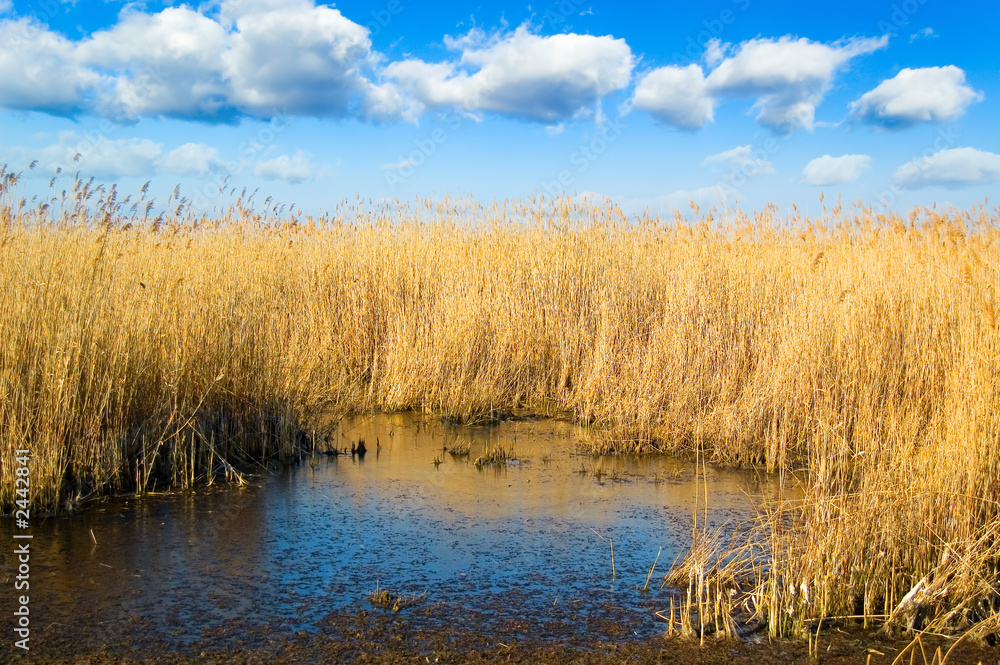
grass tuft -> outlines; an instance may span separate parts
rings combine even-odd
[[[425,594],[411,595],[397,594],[380,587],[377,581],[375,590],[369,593],[368,598],[368,603],[375,607],[386,610],[390,610],[395,613],[419,603],[423,599]]]
[[[500,443],[487,443],[482,454],[473,461],[476,467],[489,466],[503,466],[510,462],[519,460],[514,451],[513,446],[506,447]]]
[[[456,457],[468,457],[471,452],[471,442],[466,440],[457,441],[448,451],[451,456]]]

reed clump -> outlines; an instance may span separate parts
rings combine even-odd
[[[447,452],[453,457],[468,457],[471,452],[471,441],[467,440],[461,440],[455,442]]]
[[[519,460],[515,452],[513,446],[505,446],[501,443],[488,442],[485,446],[482,454],[475,459],[473,463],[476,467],[489,466],[504,466],[509,462],[513,462]]]
[[[776,634],[800,633],[821,616],[884,616],[892,626],[996,632],[1000,559],[1000,340],[996,326],[1000,280],[999,210],[917,208],[906,217],[838,206],[812,217],[768,207],[754,214],[715,210],[667,219],[625,216],[613,203],[592,199],[529,199],[483,205],[465,198],[415,203],[344,201],[324,218],[257,208],[245,196],[212,216],[194,216],[176,196],[163,206],[82,181],[42,204],[19,198],[17,174],[0,172],[0,469],[12,469],[17,449],[32,450],[32,508],[52,511],[88,495],[192,484],[274,457],[295,457],[329,412],[424,410],[463,424],[527,410],[589,424],[595,452],[650,451],[706,456],[710,462],[802,472],[805,498],[763,507],[758,529],[724,558],[740,569],[719,581]],[[14,477],[0,475],[0,504],[5,512],[15,505]]]
[[[423,599],[425,594],[410,595],[406,594],[399,594],[380,587],[377,581],[376,589],[368,593],[368,602],[374,607],[386,610],[390,610],[395,613],[419,603]]]

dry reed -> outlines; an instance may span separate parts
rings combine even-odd
[[[518,460],[514,450],[513,446],[506,447],[501,443],[496,443],[490,442],[485,445],[482,455],[476,458],[473,463],[476,467],[489,466],[501,466],[505,465],[509,462],[514,462]]]
[[[390,610],[395,613],[414,605],[423,600],[425,594],[413,595],[397,594],[380,587],[377,580],[376,589],[368,593],[368,603],[375,607],[386,610]]]
[[[465,440],[455,442],[447,452],[453,457],[468,457],[471,452],[471,441]]]
[[[704,452],[713,463],[804,469],[805,499],[768,506],[739,556],[729,549],[722,578],[702,572],[694,594],[744,595],[745,607],[776,634],[802,632],[818,617],[890,615],[892,625],[952,630],[974,625],[983,633],[996,631],[1000,542],[1000,358],[996,320],[1000,257],[997,211],[916,209],[906,218],[838,207],[819,216],[694,212],[691,219],[628,218],[613,204],[591,200],[526,200],[483,206],[465,199],[411,204],[344,202],[325,218],[254,212],[244,198],[212,218],[195,218],[175,199],[172,213],[150,219],[150,201],[117,201],[117,192],[78,181],[73,191],[38,206],[17,200],[17,176],[0,171],[0,462],[10,470],[16,448],[32,450],[32,507],[48,511],[94,493],[149,490],[155,485],[188,485],[269,457],[294,455],[323,412],[420,409],[470,423],[519,409],[566,414],[593,426],[595,451]],[[16,500],[12,476],[0,477],[0,505],[8,511]]]

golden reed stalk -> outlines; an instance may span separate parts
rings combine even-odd
[[[914,209],[907,218],[837,207],[819,217],[779,217],[772,206],[753,215],[694,211],[693,220],[628,219],[613,203],[530,199],[484,206],[465,199],[409,204],[344,203],[325,218],[254,213],[243,200],[210,220],[178,210],[154,220],[115,192],[83,182],[60,200],[35,208],[15,202],[16,176],[0,174],[0,462],[11,470],[15,448],[32,449],[33,506],[53,510],[84,496],[191,483],[272,456],[293,455],[321,412],[418,409],[471,421],[523,407],[545,414],[567,413],[596,427],[595,451],[704,452],[714,463],[805,469],[806,499],[765,510],[754,554],[739,560],[754,585],[747,605],[781,634],[801,629],[819,615],[913,615],[903,598],[921,579],[930,591],[916,594],[922,623],[943,627],[995,619],[1000,519],[1000,348],[996,320],[1000,268],[999,211]],[[0,506],[9,511],[15,500],[13,477],[0,477]]]

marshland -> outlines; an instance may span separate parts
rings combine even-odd
[[[264,496],[253,510],[291,510],[263,488],[276,476],[371,470],[402,445],[385,417],[414,418],[440,431],[407,487],[447,487],[450,501],[477,503],[479,491],[510,509],[523,496],[555,505],[565,497],[528,490],[527,481],[557,466],[615,509],[640,504],[647,549],[625,530],[614,578],[631,591],[613,602],[645,613],[621,619],[629,635],[670,633],[692,641],[797,638],[813,656],[827,634],[845,629],[909,636],[916,630],[982,645],[1000,631],[1000,339],[996,325],[1000,279],[1000,211],[984,204],[967,210],[918,208],[901,217],[838,203],[814,217],[790,211],[692,210],[669,219],[626,215],[611,202],[589,198],[481,202],[458,198],[410,202],[347,200],[324,217],[271,212],[244,197],[211,216],[196,216],[174,199],[154,217],[148,202],[87,181],[41,207],[20,200],[16,174],[4,173],[0,217],[0,499],[4,513],[16,509],[15,451],[31,450],[31,512],[52,537],[76,523],[107,522],[97,511],[144,514],[148,525],[182,518],[162,504],[179,500],[207,528],[216,518],[232,541],[265,517],[227,520],[197,506]],[[419,585],[384,579],[350,591],[361,607],[369,593],[392,593],[403,616],[433,605],[437,578]],[[612,579],[609,542],[576,513],[571,522],[602,554],[580,556],[580,575]],[[346,480],[323,496],[344,507],[339,524],[367,514],[354,528],[377,524]],[[731,473],[753,486],[733,521],[721,517],[733,504],[713,493],[714,482]],[[367,461],[336,454],[362,437],[347,425],[359,418],[383,424],[366,434]],[[690,488],[675,516],[651,509],[680,475]],[[516,431],[541,422],[565,428],[560,446],[546,446]],[[413,497],[390,483],[378,493],[379,511],[390,517]],[[322,538],[337,543],[338,533],[315,502],[301,519],[324,525]],[[659,528],[679,531],[675,551],[657,556]],[[151,529],[127,532],[122,541],[147,539]],[[517,575],[531,576],[531,557],[519,560]],[[563,580],[570,598],[590,588]],[[287,584],[305,573],[275,571]]]

